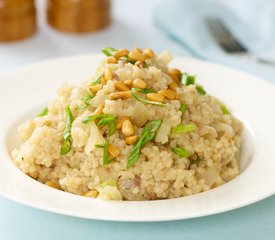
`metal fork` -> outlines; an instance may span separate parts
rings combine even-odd
[[[205,20],[207,26],[209,30],[217,42],[223,50],[230,54],[246,55],[250,57],[253,60],[257,62],[265,64],[274,65],[275,67],[275,62],[265,59],[263,59],[254,55],[232,34],[228,28],[223,22],[222,20],[216,17],[206,17]]]

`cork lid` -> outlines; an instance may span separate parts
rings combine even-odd
[[[14,15],[23,13],[31,10],[34,9],[34,0],[0,0],[0,15]]]
[[[109,7],[110,5],[110,0],[49,0],[54,4],[59,5],[63,7],[73,8],[77,7],[78,8],[80,7],[95,8]]]

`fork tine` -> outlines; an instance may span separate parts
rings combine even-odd
[[[221,20],[217,18],[213,17],[207,17],[206,20],[207,25],[209,29],[212,33],[218,42],[221,47],[226,51],[230,53],[237,52],[247,52],[247,50],[233,35]]]

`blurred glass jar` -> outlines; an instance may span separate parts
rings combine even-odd
[[[110,0],[47,0],[47,20],[50,25],[55,28],[61,31],[78,33],[89,32],[95,31],[103,28],[109,25],[111,20],[110,11]]]
[[[31,36],[36,30],[36,13],[34,4],[34,0],[0,0],[0,41],[6,41],[4,42],[11,41],[20,40]]]

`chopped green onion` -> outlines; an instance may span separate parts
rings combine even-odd
[[[188,150],[187,150],[183,148],[178,147],[174,147],[173,149],[172,147],[172,151],[176,154],[181,157],[187,158],[189,155],[189,154]]]
[[[222,110],[223,114],[228,115],[230,115],[230,110],[229,112],[228,108],[224,105],[221,106],[221,112]]]
[[[48,107],[45,107],[37,116],[39,117],[46,116],[48,113]]]
[[[98,127],[103,127],[101,126],[107,125],[108,127],[109,132],[109,136],[113,135],[116,129],[116,123],[115,125],[116,120],[116,116],[112,114],[101,114],[97,115],[87,116],[82,119],[82,123],[86,124],[92,121],[99,120],[99,122],[97,124]]]
[[[111,179],[107,179],[106,181],[102,182],[101,186],[103,187],[107,186],[111,186],[116,187],[117,186],[117,182],[115,180]]]
[[[104,144],[96,144],[95,147],[98,148],[104,148]]]
[[[180,111],[183,113],[184,113],[186,109],[186,105],[185,104],[181,104],[179,110]]]
[[[199,157],[194,160],[192,160],[190,164],[194,164],[199,165],[199,164],[201,160]]]
[[[200,86],[196,86],[196,88],[197,92],[201,94],[201,95],[205,95],[206,93],[205,89],[204,88]]]
[[[188,125],[179,124],[177,127],[173,128],[172,129],[172,133],[176,133],[179,134],[191,132],[195,130],[197,128],[192,124],[186,124]]]
[[[182,77],[181,79],[183,80],[181,80],[183,84],[185,84],[187,86],[193,84],[195,84],[196,78],[197,77],[193,75],[189,75],[188,73],[182,73]]]
[[[102,48],[102,52],[107,56],[113,56],[114,54],[114,53],[118,50],[112,47],[107,47],[103,49]]]
[[[137,92],[139,92],[145,94],[152,93],[156,93],[156,91],[150,88],[140,89],[142,88],[135,88]]]
[[[91,85],[94,86],[100,83],[102,78],[102,74],[101,76],[100,74],[94,82],[93,81]]]
[[[109,158],[108,145],[110,144],[106,141],[103,148],[103,165],[107,165],[111,163],[115,158]]]
[[[73,119],[72,113],[69,104],[66,108],[66,125],[65,129],[63,133],[63,143],[61,147],[61,155],[67,154],[71,149],[72,145],[71,131]]]
[[[136,100],[146,104],[150,104],[160,106],[162,107],[166,105],[164,104],[159,102],[151,101],[144,99],[138,96],[139,89],[137,88],[133,88],[131,89],[132,95]]]
[[[85,96],[81,99],[84,104],[85,105],[81,108],[85,108],[89,106],[90,104],[90,100],[94,98],[94,96],[90,94],[89,94]]]
[[[127,168],[128,169],[134,165],[138,159],[140,154],[141,148],[148,143],[154,139],[158,130],[162,123],[162,120],[152,120],[146,124],[141,134],[141,136],[138,141],[133,147],[131,151],[128,159]]]

